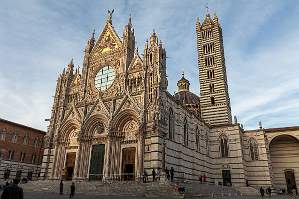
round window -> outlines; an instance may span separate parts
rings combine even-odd
[[[115,78],[115,71],[112,67],[108,66],[106,66],[99,70],[95,78],[95,86],[98,90],[103,91],[109,88],[112,84]]]

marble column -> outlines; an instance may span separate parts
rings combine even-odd
[[[144,139],[143,132],[141,132],[138,137],[137,154],[138,165],[137,170],[137,177],[138,177],[142,176],[143,172],[144,168],[143,170],[144,156]]]
[[[111,142],[111,139],[109,135],[107,138],[107,144],[105,146],[105,152],[104,161],[103,176],[103,180],[108,179],[109,177],[110,160]]]
[[[65,153],[65,144],[63,143],[59,143],[61,144],[56,145],[57,148],[55,156],[55,165],[54,163],[53,168],[52,179],[61,179],[62,173],[63,167],[64,169]]]

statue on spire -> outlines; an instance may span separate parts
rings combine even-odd
[[[108,22],[111,23],[112,23],[112,15],[114,11],[114,8],[112,11],[108,10],[107,19]]]

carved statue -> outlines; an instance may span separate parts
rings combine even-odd
[[[114,8],[112,11],[108,10],[107,19],[107,21],[111,23],[112,21],[112,15],[114,11]]]

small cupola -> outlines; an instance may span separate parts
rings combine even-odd
[[[178,88],[178,92],[183,91],[189,91],[189,87],[190,85],[189,81],[184,77],[184,73],[182,73],[182,77],[178,82],[177,84]]]

